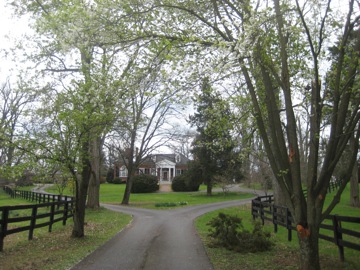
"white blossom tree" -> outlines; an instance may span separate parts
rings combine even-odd
[[[138,16],[147,16],[152,19],[152,23],[137,26],[142,38],[163,39],[190,47],[212,53],[207,59],[211,61],[223,58],[221,62],[214,63],[212,67],[220,67],[225,70],[231,70],[232,77],[250,98],[252,105],[252,110],[269,162],[286,204],[293,216],[298,228],[302,269],[320,269],[318,243],[319,227],[321,223],[339,201],[342,192],[349,179],[357,155],[360,132],[359,92],[356,87],[358,78],[359,36],[357,29],[359,21],[358,1],[350,0],[344,14],[331,0],[321,1],[234,1],[229,0],[209,1],[186,1],[154,0],[136,6]],[[343,182],[336,195],[328,207],[324,209],[324,201],[327,196],[327,189],[336,166],[352,136],[356,144],[352,147],[347,169],[342,177]],[[306,115],[306,120],[309,124],[309,135],[304,145],[304,138],[299,139],[297,116],[301,114]],[[325,152],[321,153],[320,148],[321,142],[326,142]],[[336,47],[335,56],[330,54],[329,47]],[[300,150],[309,153],[305,161]],[[303,191],[303,183],[308,191],[305,197]],[[307,104],[305,109],[309,114],[304,113],[302,104]]]

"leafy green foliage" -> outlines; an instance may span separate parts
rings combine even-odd
[[[184,174],[174,177],[173,181],[171,186],[173,191],[177,192],[192,191],[198,191],[199,189],[200,183],[195,182],[197,181],[192,181],[194,180],[189,173],[184,173]]]
[[[227,215],[220,212],[218,216],[209,221],[208,223],[211,227],[210,232],[208,235],[212,241],[210,245],[215,247],[219,246],[242,253],[253,252],[251,253],[270,250],[273,245],[270,239],[270,234],[263,231],[261,223],[254,223],[254,228],[252,232],[245,230],[242,224],[242,219],[236,216],[232,215]]]
[[[153,175],[141,174],[140,175],[136,175],[133,179],[132,187],[131,189],[131,193],[149,193],[154,192],[159,190],[159,185],[157,177]]]
[[[176,203],[174,202],[165,202],[157,203],[156,202],[155,207],[170,207],[183,206],[188,205],[188,203],[184,201]]]
[[[228,180],[232,180],[234,176],[233,172],[235,168],[240,169],[240,163],[235,150],[235,141],[232,136],[233,124],[233,119],[229,104],[221,97],[219,93],[212,89],[208,78],[205,78],[202,85],[201,92],[194,101],[197,110],[193,116],[190,116],[190,123],[196,127],[198,134],[194,142],[194,147],[192,152],[195,158],[193,166],[198,168],[202,173],[202,177],[205,183],[209,186],[215,180],[217,175],[225,175]]]
[[[111,183],[113,182],[114,178],[114,170],[111,168],[107,171],[106,176],[106,182]]]
[[[108,183],[118,184],[122,184],[126,182],[121,178],[120,177],[116,177],[112,179],[111,182]]]

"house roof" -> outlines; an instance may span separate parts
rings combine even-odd
[[[181,154],[156,154],[152,156],[154,157],[155,155],[156,159],[156,163],[157,162],[164,160],[169,160],[177,164],[178,165],[184,165],[188,163],[189,159],[183,155]]]
[[[176,164],[177,165],[185,165],[188,163],[189,159],[183,155],[181,154],[154,154],[149,156],[141,163],[144,164],[153,164],[153,165],[158,162],[165,160],[168,160]]]

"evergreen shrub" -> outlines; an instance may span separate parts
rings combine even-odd
[[[121,178],[119,177],[114,177],[116,178],[113,178],[111,183],[116,184],[122,184],[126,182]]]
[[[155,192],[159,190],[159,185],[157,177],[153,175],[143,174],[139,174],[141,175],[136,175],[133,179],[132,187],[131,189],[131,193],[148,193]]]
[[[208,222],[211,228],[209,229],[210,233],[208,235],[210,239],[210,246],[215,247],[223,247],[229,250],[233,250],[240,253],[252,253],[266,251],[271,249],[274,244],[270,239],[270,233],[264,232],[262,226],[259,222],[254,223],[254,227],[252,232],[245,230],[242,224],[242,219],[236,216],[231,215],[227,215],[223,213],[219,213],[219,215]]]
[[[196,183],[197,182],[192,181],[192,177],[187,173],[184,173],[173,178],[172,185],[172,190],[176,192],[194,191],[198,191],[199,189],[200,184]]]
[[[113,182],[115,176],[114,175],[114,171],[113,169],[109,169],[107,172],[106,177],[106,182],[110,183],[114,183]]]

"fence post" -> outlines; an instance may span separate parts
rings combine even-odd
[[[51,232],[52,230],[52,226],[54,222],[54,217],[55,207],[55,203],[54,201],[51,205],[51,210],[50,210],[51,212],[50,219],[49,230],[47,231]]]
[[[0,235],[0,252],[4,251],[3,250],[4,243],[4,239],[7,233],[7,228],[9,212],[8,208],[4,208],[2,212],[1,226]]]
[[[63,220],[63,225],[66,225],[66,223],[68,216],[68,208],[69,202],[67,199],[64,204]]]
[[[61,201],[61,194],[60,194],[58,195],[57,196],[57,202],[58,202],[57,206],[57,210],[59,210],[61,205],[60,203]]]
[[[344,247],[341,245],[339,240],[342,240],[341,223],[341,221],[338,221],[337,215],[334,215],[332,221],[333,221],[333,225],[334,237],[335,243],[338,247],[340,259],[343,263],[345,259],[344,256]]]
[[[256,204],[257,203],[255,203],[257,199],[255,199],[251,201],[251,213],[253,217],[253,220],[255,220],[258,215],[258,210],[255,210]]]
[[[260,213],[262,221],[262,225],[264,225],[264,219],[265,221],[264,216],[264,207],[262,202],[261,201],[260,199]]]
[[[274,231],[276,234],[278,230],[277,221],[277,209],[276,205],[273,205],[273,212],[272,210],[273,216]]]
[[[33,238],[33,232],[35,228],[36,223],[37,209],[38,208],[37,205],[34,205],[32,209],[32,215],[30,225],[28,240],[32,240]]]

